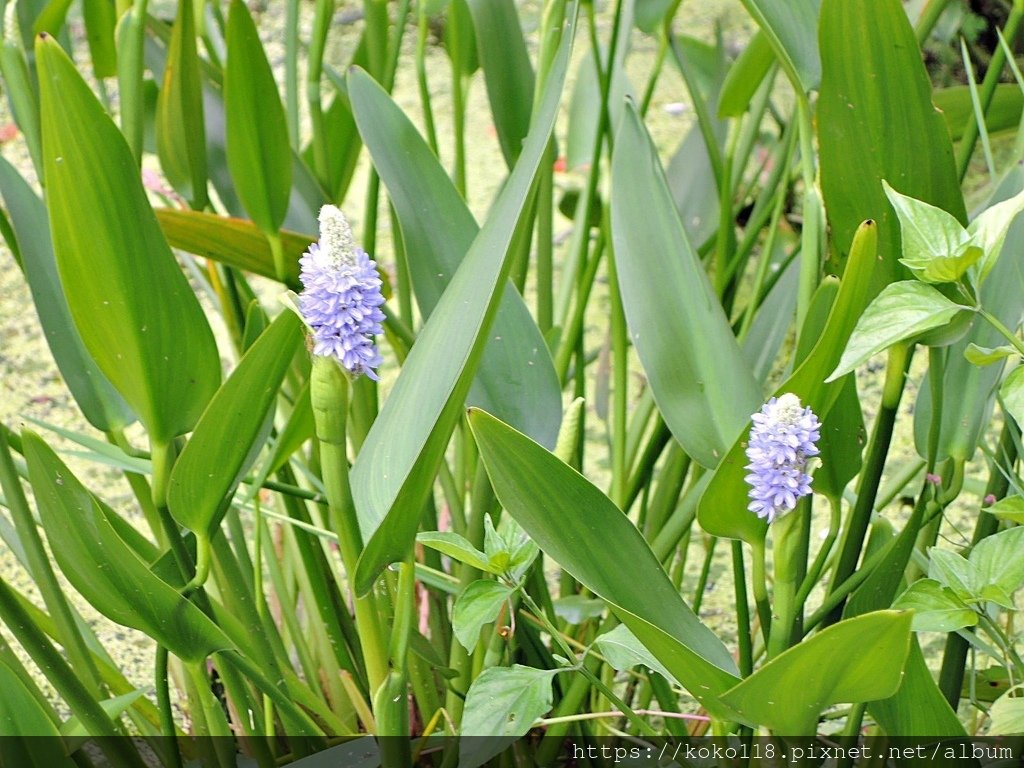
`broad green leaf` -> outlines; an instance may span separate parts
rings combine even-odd
[[[926,662],[916,635],[911,638],[911,649],[906,663],[904,676],[899,689],[894,696],[869,703],[867,707],[869,713],[887,734],[910,737],[931,737],[940,733],[949,736],[966,736],[966,730],[940,690]]]
[[[574,20],[564,33],[522,154],[492,208],[490,215],[417,339],[388,398],[372,426],[352,470],[353,493],[363,535],[368,542],[359,562],[355,579],[357,591],[365,593],[386,564],[401,559],[412,546],[423,505],[429,494],[449,437],[459,418],[495,317],[511,265],[510,256],[528,206],[533,180],[548,143],[558,106],[576,26]]]
[[[276,232],[281,226],[287,213],[292,181],[292,158],[284,111],[273,75],[255,25],[243,0],[231,0],[226,34],[227,56],[224,77],[224,105],[226,120],[227,161],[238,195],[250,218],[265,232]]]
[[[829,425],[829,411],[842,391],[842,382],[824,383],[825,376],[833,368],[853,329],[857,318],[867,304],[872,277],[876,262],[877,228],[873,221],[867,221],[859,228],[852,247],[849,263],[823,329],[820,333],[804,338],[818,338],[812,348],[791,376],[776,390],[775,394],[793,393],[816,413],[823,424]],[[699,502],[698,517],[701,527],[714,535],[754,542],[763,540],[768,524],[748,511],[745,450],[750,420],[713,474]]]
[[[231,375],[215,394],[173,467],[168,486],[168,506],[175,520],[201,538],[209,539],[217,529],[240,481],[248,471],[263,447],[272,424],[274,406],[282,381],[295,354],[302,349],[301,321],[293,312],[284,311],[246,352]]]
[[[903,5],[899,0],[822,0],[819,30],[822,75],[816,117],[820,154],[821,186],[832,236],[833,271],[842,274],[853,233],[863,220],[870,218],[878,221],[880,262],[871,294],[907,274],[899,263],[900,241],[894,215],[881,185],[884,178],[905,194],[947,211],[963,225],[967,217],[954,164],[952,146],[943,119],[933,106],[929,79]]]
[[[120,429],[135,420],[128,406],[99,369],[86,349],[72,318],[61,284],[50,235],[45,205],[11,164],[0,157],[0,193],[11,216],[12,223],[21,251],[24,271],[47,343],[63,378],[84,416],[95,427],[104,432]]]
[[[743,0],[744,5],[768,39],[777,57],[789,73],[795,87],[799,84],[805,92],[816,87],[821,77],[822,65],[819,57],[817,36],[819,11],[821,0]]]
[[[1015,196],[991,206],[976,217],[970,224],[967,230],[975,241],[983,250],[984,255],[977,268],[977,273],[974,277],[976,284],[981,284],[991,271],[998,261],[1010,226],[1024,208],[1024,189]]]
[[[492,566],[487,555],[479,551],[467,540],[455,532],[420,532],[416,538],[417,542],[448,556],[461,563],[465,564],[482,571],[500,575],[501,571]]]
[[[614,504],[585,478],[537,444],[484,412],[473,410],[469,419],[498,500],[547,555],[596,595],[608,602],[618,617],[687,690],[713,712],[726,716],[716,697],[737,682],[735,663],[725,646],[697,617],[682,599],[639,531]]]
[[[363,736],[314,753],[289,764],[293,768],[337,768],[341,766],[348,768],[378,768],[381,764],[380,746],[376,738],[369,736]]]
[[[55,36],[59,34],[64,26],[66,17],[73,0],[49,0],[36,18],[32,30],[35,35],[46,33]]]
[[[130,8],[122,13],[115,28],[117,55],[118,97],[121,131],[134,159],[137,171],[141,163],[145,139],[146,100],[145,59],[146,8],[140,3],[132,3]]]
[[[984,588],[995,585],[1008,595],[1013,595],[1024,583],[1024,527],[1017,526],[985,538],[976,545],[969,555],[969,562],[978,569],[980,576],[979,584],[982,588],[979,592],[985,597]]]
[[[743,49],[730,68],[722,85],[718,103],[718,114],[720,118],[741,116],[748,109],[753,97],[770,70],[775,58],[771,41],[763,30],[757,32]]]
[[[452,611],[452,627],[457,640],[468,652],[472,653],[480,638],[480,631],[486,625],[495,621],[512,592],[512,588],[501,582],[490,580],[476,580],[467,585],[456,599]]]
[[[476,50],[483,73],[495,128],[506,163],[511,168],[517,160],[530,126],[530,116],[534,95],[534,75],[514,0],[468,0],[476,36]]]
[[[160,208],[155,211],[159,223],[169,243],[176,248],[266,277],[276,279],[273,257],[266,238],[254,223],[240,219],[223,217],[211,213]],[[285,283],[289,288],[300,289],[298,259],[316,238],[281,230],[282,245],[286,256],[287,268]]]
[[[401,225],[413,287],[422,316],[429,319],[480,231],[465,202],[410,120],[375,81],[358,69],[350,73],[350,95],[358,124],[379,175],[387,187]],[[492,412],[549,447],[554,446],[561,416],[561,390],[547,346],[522,297],[506,280],[496,316],[466,402]]]
[[[1005,411],[1012,417],[1020,428],[1024,424],[1024,365],[1020,365],[1012,370],[1000,387],[999,394]]]
[[[1000,519],[1008,520],[1020,524],[1024,524],[1024,497],[1018,495],[1014,495],[999,500],[984,510],[987,512],[995,515]]]
[[[815,470],[813,476],[813,490],[831,499],[838,504],[848,483],[859,474],[862,464],[862,454],[866,441],[866,431],[855,379],[847,376],[844,380],[838,397],[820,431],[819,449],[820,453],[820,464]]]
[[[912,627],[915,631],[952,632],[965,627],[977,625],[978,619],[977,613],[966,605],[960,597],[951,589],[942,585],[939,581],[930,578],[917,580],[895,602],[893,607],[902,610],[910,610],[914,612]]]
[[[974,564],[957,553],[933,547],[929,551],[929,566],[928,573],[929,577],[950,590],[961,600],[968,601],[978,597],[982,585],[980,572]]]
[[[955,85],[934,90],[932,98],[936,108],[942,115],[951,138],[954,142],[959,141],[969,120],[973,120],[975,114],[969,85]],[[1001,83],[996,86],[993,97],[985,113],[986,127],[990,134],[1015,129],[1019,126],[1021,118],[1021,109],[1024,104],[1024,95],[1016,83]]]
[[[989,733],[997,735],[1017,735],[1024,734],[1024,698],[1018,697],[1011,698],[1010,693],[1002,696],[993,704],[988,713],[990,720]]]
[[[853,370],[873,356],[899,343],[908,343],[928,331],[946,326],[962,312],[973,311],[970,307],[955,303],[931,286],[915,281],[901,281],[887,286],[863,312],[836,368],[826,381],[832,381]]]
[[[570,595],[553,600],[553,606],[556,615],[570,624],[578,625],[589,619],[601,617],[607,609],[607,605],[603,600],[585,597],[581,595]]]
[[[1005,345],[993,348],[983,347],[970,342],[964,351],[964,358],[973,365],[978,366],[986,366],[994,363],[1001,362],[1017,354],[1016,350],[1009,345]]]
[[[800,265],[798,260],[794,259],[760,304],[754,319],[741,345],[744,355],[750,363],[756,380],[763,386],[774,369],[783,345],[790,337],[795,317]],[[836,278],[827,278],[818,286],[838,284]]]
[[[35,49],[39,71],[47,197],[54,248],[66,297],[81,338],[99,367],[139,417],[154,442],[163,443],[191,429],[220,381],[220,362],[214,339],[202,310],[163,237],[140,181],[134,159],[123,137],[54,39],[40,36]]]
[[[638,665],[646,667],[661,674],[671,683],[679,685],[679,683],[663,664],[646,648],[639,641],[626,625],[621,624],[610,631],[598,636],[594,643],[598,651],[613,668],[621,672],[629,670]]]
[[[529,731],[535,720],[549,711],[553,702],[552,679],[559,670],[545,670],[519,665],[508,667],[492,667],[483,671],[474,681],[466,696],[461,732],[464,737],[490,737],[465,739],[460,740],[459,768],[475,768],[501,752],[514,740],[523,736]]]
[[[716,466],[741,431],[748,415],[758,407],[762,396],[699,259],[689,245],[672,202],[659,159],[636,109],[629,105],[616,140],[612,168],[612,235],[623,305],[634,344],[661,413],[676,439],[692,458],[708,468]]]
[[[0,660],[0,690],[4,691],[0,699],[0,764],[22,768],[73,768],[76,764],[68,755],[60,738],[60,733],[41,705],[14,671]]]
[[[983,255],[982,247],[954,217],[943,210],[899,193],[883,181],[884,190],[897,215],[900,224],[902,252],[901,262],[919,279],[927,283],[957,282]]]
[[[5,39],[0,44],[0,73],[3,77],[4,90],[9,101],[14,120],[26,142],[32,162],[39,177],[43,175],[41,140],[40,111],[37,91],[27,63],[25,51],[15,42]]]
[[[43,527],[57,563],[74,588],[101,613],[114,622],[140,630],[186,661],[199,662],[213,652],[231,647],[231,643],[219,628],[190,601],[153,573],[148,566],[118,535],[108,519],[109,512],[88,492],[46,444],[32,432],[24,431],[23,448]]]
[[[825,629],[774,658],[722,696],[723,701],[751,722],[755,722],[781,735],[800,736],[815,735],[819,715],[830,706],[839,703],[860,703],[889,697],[898,689],[910,647],[911,616],[910,612],[878,611],[840,622]]]
[[[201,210],[207,206],[207,161],[202,89],[194,19],[194,3],[179,2],[164,69],[163,83],[157,100],[155,123],[157,152],[164,175],[175,190],[192,203],[192,207]]]

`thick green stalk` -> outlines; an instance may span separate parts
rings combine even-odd
[[[742,543],[738,540],[732,540],[731,545],[737,619],[737,632],[739,655],[739,669],[741,677],[746,677],[750,675],[753,669],[753,655],[752,648],[753,642],[751,631],[749,605],[748,601]]]
[[[352,578],[363,547],[362,537],[351,494],[347,453],[347,420],[349,401],[349,382],[347,376],[333,359],[315,356],[313,360],[310,392],[313,410],[316,436],[319,441],[323,480],[346,574]],[[366,664],[370,691],[377,691],[388,674],[386,650],[376,608],[376,600],[372,592],[355,600],[356,623]]]
[[[871,517],[892,436],[896,417],[905,382],[905,376],[912,354],[912,347],[900,344],[889,349],[885,381],[881,401],[858,484],[856,501],[849,517],[830,589],[832,593],[855,572]],[[834,623],[841,618],[843,601],[839,601],[828,617],[828,623]]]
[[[798,613],[802,608],[796,600],[803,573],[806,569],[806,561],[800,563],[804,525],[810,512],[809,500],[803,499],[794,511],[784,515],[772,524],[771,529],[773,544],[773,566],[774,572],[771,628],[768,636],[767,653],[770,660],[784,651],[791,645]]]

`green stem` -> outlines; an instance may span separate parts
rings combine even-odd
[[[417,79],[427,141],[430,148],[436,157],[439,153],[439,149],[426,68],[426,49],[429,30],[427,17],[424,5],[421,1],[418,5],[418,17],[416,51],[415,55]]]
[[[300,147],[299,124],[298,66],[299,48],[298,32],[300,0],[286,0],[285,31],[285,90],[286,116],[290,143],[293,149],[297,151]]]
[[[743,556],[742,543],[738,540],[732,540],[731,545],[737,619],[737,632],[739,652],[739,668],[741,677],[746,677],[750,675],[753,669],[752,637],[750,627],[750,616],[746,585],[745,569]]]
[[[765,540],[759,540],[750,544],[752,552],[752,578],[751,585],[754,596],[763,637],[767,646],[772,620],[772,613],[768,595],[765,556]]]
[[[313,360],[310,391],[314,416],[315,432],[319,441],[323,480],[342,559],[348,578],[352,580],[363,546],[362,537],[351,494],[347,453],[347,420],[349,401],[349,380],[335,361],[317,355]],[[356,623],[366,663],[370,691],[376,691],[387,677],[388,667],[386,655],[387,647],[384,642],[373,592],[355,599]]]
[[[282,241],[279,233],[275,232],[267,232],[265,235],[268,241],[272,256],[276,279],[282,283],[286,281],[287,271]]]
[[[173,708],[170,695],[168,661],[170,656],[166,646],[158,645],[156,649],[155,660],[154,681],[157,703],[160,719],[160,734],[168,738],[171,746],[170,755],[174,768],[181,768],[182,760],[178,746],[176,735],[176,729],[173,717]]]
[[[321,96],[321,80],[326,43],[335,8],[335,0],[317,0],[307,57],[306,97],[312,130],[313,165],[315,173],[322,185],[329,190],[333,186],[329,182],[329,148]]]
[[[977,312],[1010,343],[1018,353],[1024,356],[1024,343],[1008,328],[994,315],[984,309],[979,307]]]
[[[803,215],[804,219],[801,234],[801,265],[797,306],[797,328],[802,327],[812,298],[819,279],[820,267],[820,241],[821,207],[815,184],[813,137],[814,133],[810,106],[806,96],[801,90],[798,94],[798,110],[801,175],[804,188]]]
[[[767,646],[768,659],[773,658],[789,648],[792,642],[797,614],[802,609],[796,600],[801,573],[807,565],[800,563],[802,532],[810,511],[808,500],[804,499],[799,504],[797,509],[783,516],[772,524],[774,578],[773,585],[772,623]]]
[[[943,12],[949,4],[950,0],[927,0],[925,7],[922,10],[915,26],[915,34],[918,43],[921,47],[928,38]]]
[[[905,374],[911,358],[912,348],[900,343],[889,350],[885,380],[879,412],[876,419],[857,489],[857,499],[851,512],[834,573],[830,592],[834,592],[838,586],[848,580],[855,571],[872,513],[893,432],[896,417],[905,381]],[[828,617],[829,624],[839,620],[842,612],[841,600]]]

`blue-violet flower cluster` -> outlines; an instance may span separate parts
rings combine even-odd
[[[807,472],[808,460],[819,453],[816,444],[820,436],[820,422],[809,406],[804,408],[796,395],[789,393],[771,399],[752,418],[753,423],[746,452],[749,463],[746,467],[750,472],[745,479],[751,487],[749,510],[771,523],[779,516],[794,509],[798,499],[811,493],[811,477]]]
[[[314,354],[334,358],[352,375],[366,374],[369,378],[377,380],[375,369],[383,362],[373,337],[382,333],[383,312],[380,308],[384,301],[381,291],[382,282],[376,270],[376,263],[361,249],[356,246],[352,231],[342,212],[332,204],[322,207],[319,215],[320,237],[300,259],[300,278],[304,288],[299,298],[299,306],[303,317],[311,328]]]

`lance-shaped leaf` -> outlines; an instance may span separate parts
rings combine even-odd
[[[953,159],[952,145],[944,121],[931,102],[931,87],[918,44],[900,0],[822,0],[819,29],[822,74],[817,111],[821,185],[832,236],[834,271],[841,275],[855,230],[865,218],[878,221],[880,261],[872,293],[907,274],[898,261],[900,254],[899,232],[881,183],[884,178],[901,192],[947,211],[962,224],[966,223],[966,214]]]
[[[140,630],[186,661],[199,662],[215,651],[230,648],[232,644],[218,627],[192,603],[151,571],[150,567],[119,536],[108,517],[114,514],[92,496],[42,439],[27,430],[23,435],[23,448],[42,523],[52,551],[62,571],[77,591],[101,613],[114,622]]]
[[[156,106],[156,137],[157,151],[164,174],[177,192],[189,200],[196,209],[206,208],[207,202],[207,166],[202,87],[196,43],[194,16],[194,4],[180,1],[169,45],[163,80]]]
[[[164,442],[191,429],[220,381],[220,364],[214,338],[202,310],[163,237],[145,193],[132,155],[123,137],[64,52],[52,38],[40,36],[35,46],[40,80],[44,165],[53,245],[70,310],[86,348],[106,376],[141,419],[154,442]]]
[[[502,292],[511,264],[510,254],[517,239],[535,175],[549,139],[560,98],[575,29],[575,18],[562,38],[535,120],[521,155],[486,222],[420,334],[389,397],[371,429],[352,470],[353,493],[363,535],[368,541],[356,572],[356,589],[362,594],[372,587],[374,579],[387,564],[400,559],[412,548],[419,517],[451,433],[458,420],[501,299]]]
[[[84,345],[72,318],[61,284],[49,230],[45,205],[14,167],[0,157],[0,192],[3,196],[21,252],[24,271],[47,343],[63,378],[86,419],[100,431],[110,431],[122,428],[135,420],[131,410],[100,370]]]
[[[842,391],[842,382],[824,383],[825,378],[835,365],[853,329],[854,324],[868,302],[873,271],[876,263],[877,227],[873,221],[862,223],[851,249],[850,261],[822,331],[816,336],[817,341],[798,368],[776,391],[776,396],[791,392],[815,412],[827,431],[829,423],[828,412]],[[715,535],[753,542],[762,540],[767,530],[766,523],[748,510],[748,487],[743,479],[746,474],[745,442],[748,432],[745,428],[714,473],[699,503],[698,518],[702,527]]]
[[[688,455],[708,468],[715,467],[739,434],[749,414],[761,404],[761,393],[696,253],[691,249],[677,215],[658,156],[634,107],[629,105],[617,136],[612,164],[612,233],[622,301],[631,336],[663,418]]]
[[[160,208],[155,211],[166,238],[173,247],[266,277],[276,279],[273,256],[266,238],[254,223],[242,219],[228,218],[211,213]],[[280,232],[286,263],[285,285],[300,290],[298,259],[315,239],[309,236],[284,230]]]
[[[542,447],[486,413],[474,410],[469,418],[496,495],[504,507],[548,556],[609,604],[617,616],[678,681],[714,715],[729,719],[733,715],[719,703],[718,696],[737,682],[735,663],[725,645],[701,622],[678,593],[645,539],[628,518],[596,486]]]
[[[406,115],[374,80],[360,70],[351,70],[349,77],[349,93],[356,119],[380,177],[386,185],[402,229],[413,286],[422,315],[428,319],[479,232],[475,219],[439,162]],[[561,418],[561,390],[547,346],[520,293],[506,280],[500,302],[467,402],[495,414],[548,447],[554,446]]]
[[[835,624],[783,653],[770,661],[723,696],[723,701],[751,722],[755,722],[781,735],[794,736],[815,735],[819,716],[829,706],[839,703],[861,703],[889,697],[898,690],[910,646],[911,612],[877,611]]]
[[[241,359],[236,369],[215,394],[174,466],[168,488],[168,505],[176,521],[202,538],[209,539],[218,526],[239,482],[249,469],[262,448],[272,423],[274,403],[283,378],[296,352],[301,349],[301,324],[294,312],[284,311],[259,337]]]
[[[4,661],[0,661],[0,686],[4,692],[0,700],[0,757],[6,765],[28,768],[73,768],[76,764],[67,754],[60,738],[60,733],[41,704],[14,671]]]
[[[284,111],[273,75],[253,20],[243,0],[232,0],[229,11],[226,37],[227,43],[227,60],[224,78],[224,105],[226,124],[227,161],[237,194],[250,217],[264,232],[277,232],[287,213],[292,180],[292,158]]]

